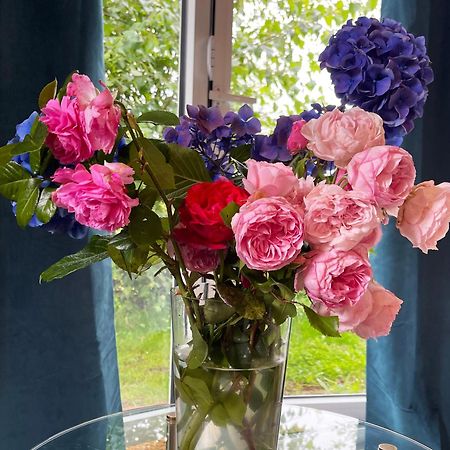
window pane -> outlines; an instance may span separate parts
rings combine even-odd
[[[320,70],[317,60],[330,36],[349,19],[365,15],[379,17],[381,1],[317,0],[234,0],[233,39],[233,63],[231,85],[232,93],[256,98],[255,110],[261,119],[266,132],[272,132],[276,119],[281,115],[297,114],[310,107],[310,103],[340,104],[334,95],[328,73]],[[352,393],[365,391],[365,341],[354,335],[347,333],[341,338],[326,338],[311,328],[305,317],[300,316],[293,321],[286,386],[286,394]]]
[[[179,24],[180,14],[178,1],[150,0],[104,0],[105,63],[108,86],[118,91],[125,104],[138,114],[144,110],[164,109],[177,113],[178,60]],[[131,281],[125,271],[113,268],[117,343],[122,401],[124,409],[158,403],[167,403],[169,387],[170,335],[170,311],[169,292],[172,280],[165,272],[153,277],[158,268],[150,270]]]

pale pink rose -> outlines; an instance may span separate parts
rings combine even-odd
[[[291,167],[287,166],[282,163],[272,163],[261,161],[256,161],[251,159],[246,162],[248,171],[247,176],[243,181],[245,190],[255,198],[272,197],[278,196],[283,197],[290,195],[297,185],[299,180],[293,171]]]
[[[324,316],[338,316],[339,320],[339,331],[343,332],[348,331],[352,331],[361,337],[366,339],[379,337],[388,335],[391,329],[392,324],[400,309],[402,301],[393,294],[374,281],[369,284],[365,293],[355,305],[332,308],[327,308],[324,304],[318,303],[313,306],[317,313]]]
[[[56,171],[53,177],[53,181],[62,185],[52,194],[52,200],[58,207],[62,207],[75,214],[75,219],[82,224],[99,230],[114,231],[125,226],[129,223],[131,208],[138,205],[139,200],[130,198],[127,194],[124,182],[130,180],[133,170],[124,164],[117,163],[109,165],[109,167],[97,164],[92,165],[89,172],[83,165],[78,164],[75,169],[67,168],[61,168]]]
[[[304,219],[305,233],[305,240],[314,248],[327,248],[332,247],[343,250],[349,250],[368,239],[379,226],[380,222],[376,208],[364,195],[356,191],[347,191],[334,184],[319,184],[305,197],[305,215]]]
[[[359,301],[365,292],[372,277],[372,272],[370,264],[367,257],[367,250],[358,248],[349,251],[345,251],[333,249],[326,251],[315,253],[307,262],[304,268],[299,268],[300,274],[296,278],[295,289],[298,291],[304,288],[307,294],[314,303],[322,303],[329,308],[334,308],[342,306],[354,305]]]
[[[337,108],[332,111],[325,113],[317,119],[312,119],[303,126],[302,131],[303,136],[309,140],[308,147],[317,157],[329,161],[334,161],[336,166],[340,168],[345,168],[353,156],[367,148],[379,145],[384,145],[385,141],[383,125],[383,120],[377,114],[364,111],[358,107],[354,107],[349,110],[342,112]]]
[[[186,244],[177,244],[179,245],[182,257],[187,270],[202,273],[206,273],[214,271],[218,266],[220,262],[220,256],[219,251],[206,248],[202,248],[194,247]]]
[[[94,150],[85,130],[84,121],[84,117],[81,112],[77,101],[65,95],[60,102],[54,99],[48,101],[46,105],[41,111],[45,114],[39,118],[47,127],[49,132],[46,143],[52,150],[55,157],[63,164],[70,164],[83,161],[92,157]]]
[[[361,300],[362,301],[371,305],[370,311],[365,319],[353,328],[353,332],[365,339],[387,336],[391,330],[392,324],[398,313],[403,302],[391,292],[374,281],[369,286],[367,291]]]
[[[236,244],[236,251],[239,258],[251,269],[267,271],[278,270],[295,260],[301,251],[303,243],[303,221],[301,213],[283,197],[272,197],[268,198],[262,198],[246,204],[233,217],[231,225],[235,236]]]
[[[386,209],[389,214],[396,216],[399,207],[404,201],[410,192],[414,184],[416,173],[412,157],[407,151],[395,146],[384,145],[370,148],[354,156],[347,168],[349,182],[354,190],[358,190],[365,193],[376,203],[378,207]]]
[[[412,242],[413,247],[421,249],[424,253],[428,253],[428,250],[437,250],[437,242],[445,236],[449,230],[450,214],[450,183],[442,183],[438,185],[434,185],[434,181],[425,181],[414,187],[404,203],[400,208],[397,220],[397,227],[402,235]]]
[[[373,231],[363,239],[359,242],[360,245],[365,247],[369,250],[375,247],[380,241],[382,237],[382,228],[381,223],[376,227],[375,227]]]
[[[60,102],[55,99],[50,100],[42,110],[43,114],[40,120],[47,125],[49,133],[47,144],[52,150],[56,158],[63,164],[72,164],[84,161],[92,157],[96,150],[102,150],[106,153],[110,153],[114,147],[121,115],[120,108],[114,104],[114,98],[109,90],[105,88],[102,92],[98,93],[90,79],[86,76],[74,73],[72,77],[72,81],[68,83],[66,94]]]
[[[287,141],[287,148],[291,155],[295,155],[299,153],[301,149],[302,150],[306,148],[308,141],[303,135],[301,131],[306,122],[305,120],[301,120],[294,122],[294,123]]]
[[[312,176],[308,176],[305,178],[300,178],[294,188],[289,195],[286,196],[287,200],[292,204],[298,209],[304,213],[305,207],[304,200],[309,193],[315,188],[314,179]]]

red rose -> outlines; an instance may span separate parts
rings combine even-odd
[[[240,206],[246,201],[249,195],[245,190],[234,185],[230,180],[223,179],[213,182],[206,182],[195,184],[188,190],[187,195],[179,209],[180,222],[173,232],[174,237],[178,242],[201,248],[216,249],[225,249],[229,241],[233,239],[233,233],[230,227],[226,226],[220,214],[223,208],[233,201]]]

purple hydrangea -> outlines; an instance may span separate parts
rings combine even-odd
[[[231,150],[242,145],[253,145],[255,140],[255,134],[261,130],[260,121],[253,116],[253,110],[247,105],[242,106],[237,113],[229,112],[223,116],[217,107],[193,106],[188,104],[187,109],[188,114],[180,118],[180,124],[175,127],[167,127],[163,133],[164,140],[168,143],[175,143],[182,146],[194,149],[201,155],[207,168],[214,179],[221,176],[232,177],[236,171],[230,156]]]
[[[410,33],[397,21],[385,18],[381,22],[373,18],[361,17],[354,23],[350,20],[336,34],[331,37],[328,45],[319,57],[321,68],[325,68],[330,72],[336,95],[346,104],[356,105],[368,111],[375,112],[383,118],[387,142],[394,145],[399,145],[405,135],[413,129],[415,119],[422,116],[424,104],[428,94],[428,86],[433,80],[433,72],[430,66],[430,60],[426,52],[425,40],[423,36],[416,37]]]
[[[289,116],[280,116],[277,121],[276,126],[272,134],[268,136],[262,135],[256,136],[255,145],[252,152],[252,158],[256,160],[261,160],[273,162],[279,161],[286,162],[291,160],[292,156],[287,148],[287,141],[293,125],[294,123],[302,118],[300,115],[293,115]]]

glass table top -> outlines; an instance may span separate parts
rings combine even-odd
[[[380,444],[391,444],[402,450],[430,449],[426,446],[393,432],[377,426],[361,422],[354,418],[325,411],[288,404],[283,404],[278,450],[377,450]],[[146,408],[119,413],[93,420],[70,429],[52,437],[32,449],[53,450],[166,450],[167,414],[174,412],[174,406]],[[214,450],[230,450],[228,449],[210,449]]]

